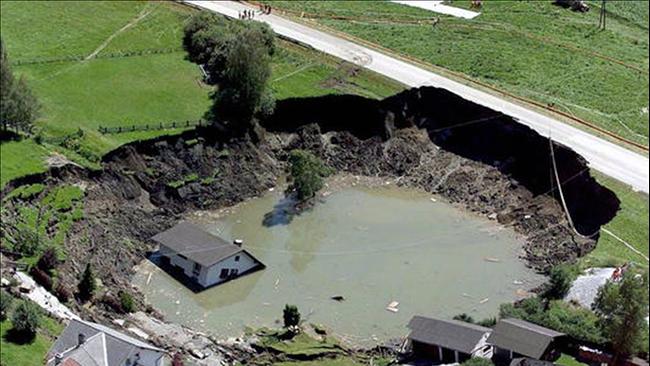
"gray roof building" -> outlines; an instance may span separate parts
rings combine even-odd
[[[495,346],[500,349],[512,351],[517,354],[536,359],[544,359],[546,355],[551,349],[555,341],[565,336],[565,334],[518,319],[510,318],[500,320],[495,326],[487,342]]]
[[[492,329],[468,323],[454,320],[446,320],[436,319],[419,316],[414,316],[409,322],[408,327],[411,331],[408,337],[410,340],[426,344],[439,346],[471,355],[476,349],[486,335],[490,333]]]
[[[46,359],[46,366],[62,365],[103,366],[160,366],[164,355],[164,351],[139,340],[102,325],[75,319],[72,319],[68,325],[49,350]]]
[[[152,239],[158,243],[165,246],[175,252],[181,254],[190,260],[204,266],[208,267],[240,252],[246,251],[242,247],[229,242],[204,230],[197,226],[187,222],[181,222],[173,227],[165,231],[154,236]]]

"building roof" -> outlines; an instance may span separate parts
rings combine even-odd
[[[422,343],[435,345],[469,354],[473,352],[480,341],[491,329],[469,323],[453,320],[446,320],[436,319],[419,316],[414,316],[410,321],[408,326],[411,331],[409,335],[409,339]]]
[[[500,320],[495,326],[493,331],[488,339],[488,343],[503,349],[509,350],[525,356],[537,359],[542,358],[551,343],[556,338],[565,336],[565,334],[546,328],[519,319],[510,318]]]
[[[181,254],[192,261],[200,264],[204,266],[210,266],[244,250],[239,246],[231,243],[202,229],[197,226],[187,222],[181,222],[170,229],[156,235],[152,239],[160,244],[165,246],[177,253]]]
[[[141,341],[99,324],[72,319],[68,325],[49,350],[47,357],[47,365],[53,365],[56,355],[60,355],[64,365],[75,365],[75,363],[82,365],[115,366],[123,366],[127,359],[139,358],[142,365],[153,365],[163,356],[164,351]],[[79,341],[80,333],[86,338],[80,346]]]

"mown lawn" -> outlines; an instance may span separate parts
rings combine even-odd
[[[274,7],[291,11],[294,16],[305,11],[307,19],[313,14],[317,23],[380,45],[392,50],[465,75],[524,97],[546,104],[552,104],[558,109],[589,121],[629,139],[648,146],[648,4],[642,1],[609,2],[608,8],[615,13],[609,16],[607,31],[597,30],[599,10],[594,8],[589,13],[577,13],[555,6],[549,1],[485,1],[481,15],[472,21],[438,15],[424,10],[383,1],[346,2],[342,1],[274,1]],[[430,25],[433,17],[440,17],[440,22],[435,26]],[[351,19],[335,20],[330,16],[345,16]],[[454,6],[466,6],[470,3],[458,1]]]
[[[0,365],[5,366],[21,365],[22,366],[40,366],[44,364],[45,357],[55,337],[62,332],[63,326],[53,319],[48,317],[43,316],[43,327],[32,342],[26,344],[14,343],[8,335],[12,325],[10,320],[0,321]]]
[[[25,76],[42,103],[42,115],[36,124],[46,143],[42,146],[36,145],[32,139],[21,142],[2,143],[1,186],[13,178],[45,170],[44,159],[55,149],[79,164],[95,167],[102,155],[124,143],[182,131],[177,129],[104,135],[98,132],[98,127],[129,127],[200,119],[208,107],[211,88],[201,83],[201,74],[197,66],[186,60],[181,45],[183,23],[195,10],[178,4],[159,2],[2,2],[2,33],[15,73]],[[281,40],[279,52],[273,61],[272,87],[277,98],[314,96],[332,93],[352,93],[375,98],[382,98],[402,90],[402,85],[367,71],[351,72],[349,66],[341,66],[339,61]],[[83,129],[83,135],[71,146],[57,146],[50,139],[71,134]],[[95,58],[84,61],[65,61],[60,59],[89,55],[112,37]],[[29,63],[43,59],[60,61],[45,63]],[[131,22],[132,26],[122,31],[117,31]]]

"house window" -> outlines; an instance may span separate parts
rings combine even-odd
[[[178,254],[179,257],[186,260],[189,259],[187,257],[181,254]]]
[[[235,259],[234,259],[237,263],[240,259],[240,256],[239,255],[235,256]]]
[[[196,263],[194,263],[193,270],[193,274],[194,276],[198,276],[200,274],[201,266],[200,264]]]
[[[221,269],[220,276],[221,280],[222,279],[228,278],[229,274],[229,269],[223,268],[225,269]]]

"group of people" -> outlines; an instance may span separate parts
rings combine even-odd
[[[244,10],[240,12],[239,13],[239,19],[244,20],[250,20],[254,19],[256,13],[252,10]],[[260,4],[260,14],[267,14],[265,15],[271,14],[271,6],[266,4]]]
[[[250,20],[254,19],[255,13],[253,10],[244,10],[240,12],[239,13],[239,19],[244,20]]]
[[[260,6],[260,12],[263,14],[271,14],[271,6],[267,4],[260,3],[259,8]]]

